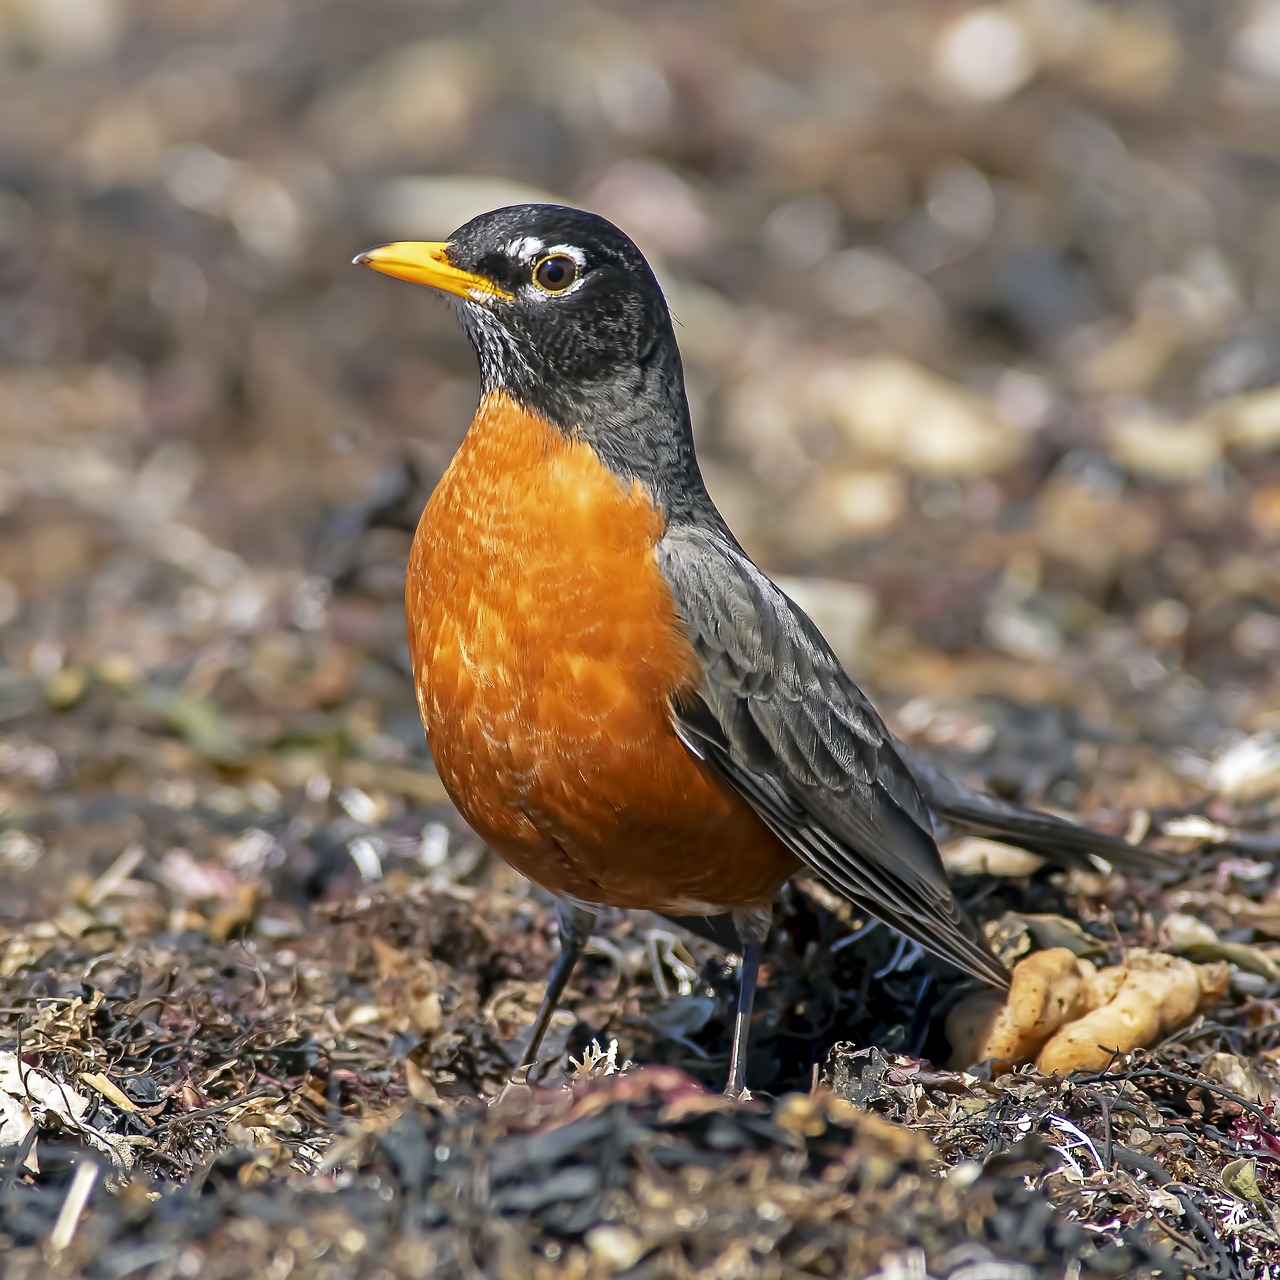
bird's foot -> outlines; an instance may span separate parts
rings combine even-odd
[[[522,1102],[531,1096],[533,1090],[527,1078],[534,1064],[523,1064],[516,1068],[501,1089],[489,1102],[489,1107],[494,1110],[509,1109],[518,1102]]]

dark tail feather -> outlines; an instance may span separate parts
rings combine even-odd
[[[1087,828],[1046,813],[1027,809],[972,790],[957,782],[899,742],[897,748],[913,774],[935,819],[935,823],[1023,848],[1057,866],[1091,869],[1094,857],[1103,859],[1118,870],[1144,872],[1168,869],[1179,864],[1169,855],[1148,847],[1130,844],[1121,838]]]

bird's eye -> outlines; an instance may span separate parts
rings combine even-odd
[[[578,263],[571,257],[564,254],[555,254],[544,258],[538,262],[533,271],[533,282],[542,290],[549,293],[561,293],[571,287],[578,278]]]

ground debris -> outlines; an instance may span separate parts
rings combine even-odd
[[[0,1142],[0,1249],[9,1276],[673,1275],[1021,1280],[1100,1275],[1277,1276],[1280,1175],[1280,768],[1280,451],[1276,306],[1276,5],[1026,3],[527,5],[405,5],[399,0],[103,0],[0,3]],[[413,526],[475,403],[475,366],[451,316],[420,291],[378,284],[348,265],[370,243],[441,236],[479,210],[532,196],[596,207],[637,234],[674,306],[707,484],[746,548],[806,602],[898,734],[972,783],[1155,843],[1172,862],[1149,876],[1051,871],[990,841],[951,846],[958,891],[1010,964],[1059,946],[1105,970],[1138,949],[1229,967],[1227,990],[1189,1022],[1094,1074],[948,1070],[947,1017],[965,986],[811,882],[787,889],[768,945],[748,1064],[753,1103],[723,1103],[735,961],[660,919],[609,913],[551,1028],[534,1085],[503,1091],[556,949],[552,911],[461,825],[429,763],[405,662],[402,576]]]

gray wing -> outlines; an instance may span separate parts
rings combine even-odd
[[[671,709],[681,740],[750,803],[777,836],[822,880],[863,909],[981,981],[1005,987],[1010,978],[953,897],[932,833],[931,820],[919,791],[877,713],[845,673],[813,623],[725,535],[716,530],[676,524],[658,546],[658,558],[703,669],[702,687]]]
[[[934,833],[942,839],[948,827],[1021,847],[1057,866],[1091,869],[1095,858],[1101,858],[1119,870],[1143,872],[1165,870],[1178,865],[1177,860],[1156,849],[1131,844],[1118,837],[1075,824],[1054,815],[1028,809],[968,788],[895,739],[894,744],[898,755],[908,767],[935,818]]]

